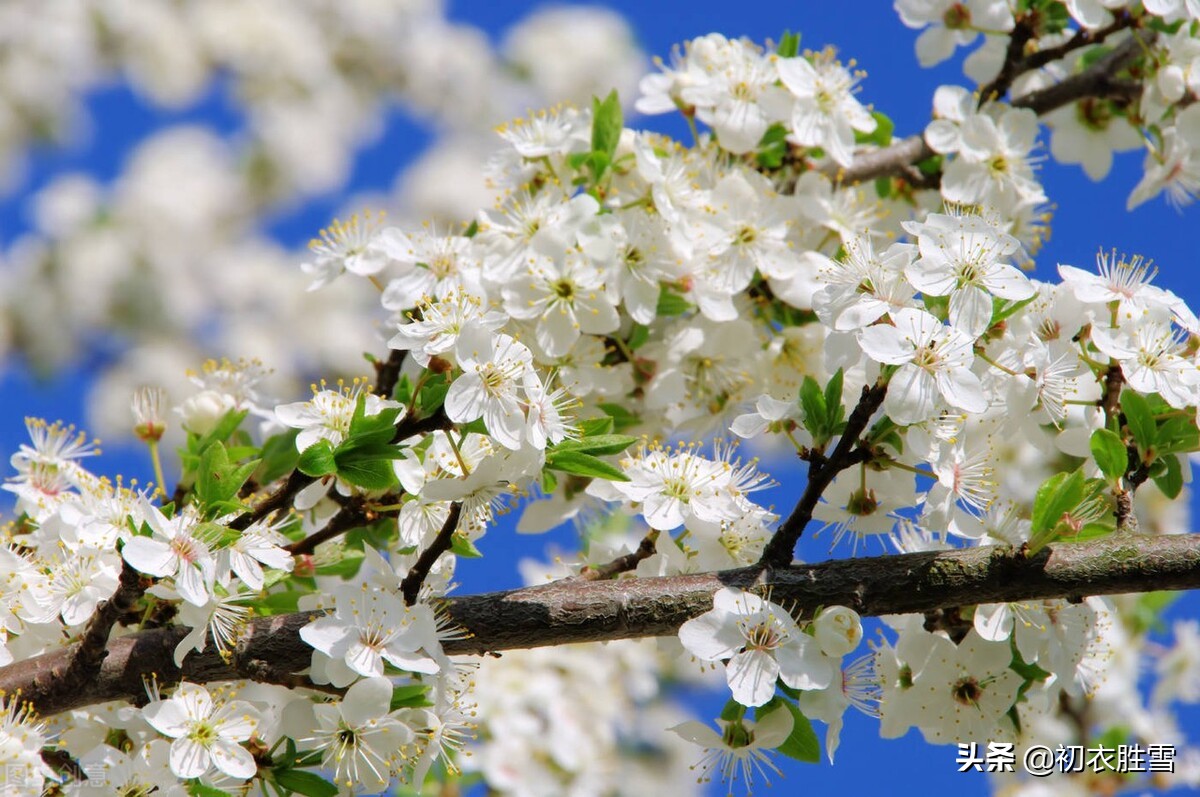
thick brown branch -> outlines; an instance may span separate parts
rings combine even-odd
[[[509,591],[446,600],[449,618],[470,633],[445,644],[448,654],[482,655],[503,650],[674,634],[682,623],[712,608],[712,593],[725,586],[770,588],[773,599],[806,614],[825,605],[845,605],[865,616],[899,613],[924,613],[964,605],[1165,590],[1200,589],[1200,534],[1155,537],[1124,534],[1089,543],[1059,543],[1029,557],[1014,549],[991,547],[832,561],[813,565],[795,565],[762,573],[757,567],[687,576],[590,581],[575,579]],[[56,690],[53,685],[75,652],[74,646],[0,667],[0,690],[9,695],[19,690],[44,716],[112,700],[128,700],[144,695],[143,679],[154,673],[163,687],[185,680],[200,683],[248,678],[260,673],[260,662],[269,662],[274,678],[301,672],[310,665],[312,650],[299,638],[299,630],[316,615],[304,612],[259,619],[251,624],[232,662],[224,662],[211,645],[206,652],[189,654],[181,671],[172,661],[173,649],[189,630],[178,626],[113,639],[97,676],[73,691]]]
[[[858,403],[846,422],[846,426],[832,455],[821,464],[810,463],[806,487],[793,511],[775,533],[765,548],[760,559],[760,564],[767,567],[784,567],[792,561],[795,546],[812,516],[820,498],[837,474],[862,459],[853,455],[860,436],[867,427],[871,417],[882,404],[887,388],[886,383],[881,381],[871,386],[864,386]]]
[[[126,562],[122,562],[118,585],[113,595],[107,600],[99,603],[79,641],[74,647],[74,655],[53,685],[61,691],[74,691],[94,678],[100,670],[103,662],[109,653],[107,645],[111,631],[121,617],[132,609],[144,592],[140,574]]]
[[[451,504],[447,518],[432,543],[422,552],[401,583],[401,592],[407,605],[413,605],[416,601],[421,587],[432,568],[440,556],[451,548],[453,536],[458,527],[462,506],[459,501]]]

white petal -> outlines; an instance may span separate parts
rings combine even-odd
[[[234,778],[247,779],[254,775],[257,771],[257,765],[251,753],[239,745],[223,740],[216,740],[212,745],[210,750],[211,758],[217,769]]]
[[[988,401],[979,378],[972,372],[965,368],[955,368],[937,373],[937,387],[945,398],[951,405],[972,413],[981,413],[987,410]]]
[[[764,651],[750,650],[736,654],[726,665],[726,678],[734,699],[743,706],[751,707],[765,705],[774,695],[779,672],[779,664],[772,655]]]
[[[174,574],[179,563],[178,558],[167,543],[144,536],[134,536],[123,547],[122,556],[134,569],[147,575],[162,577]]]
[[[920,423],[934,416],[936,408],[937,384],[927,371],[910,364],[901,367],[890,379],[883,406],[885,412],[893,421],[902,426]]]
[[[211,758],[207,749],[197,742],[187,738],[178,738],[171,745],[169,760],[171,769],[180,779],[189,779],[201,776],[209,770]]]

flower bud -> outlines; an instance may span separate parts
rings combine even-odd
[[[201,436],[210,432],[227,412],[235,408],[230,396],[211,390],[204,390],[186,399],[178,409],[182,419],[182,426],[188,431]]]
[[[859,615],[850,608],[839,606],[831,606],[824,609],[814,621],[815,638],[822,652],[831,657],[841,657],[853,651],[862,639],[863,633]]]

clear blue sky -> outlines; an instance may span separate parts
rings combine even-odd
[[[919,131],[929,118],[933,89],[943,82],[966,84],[956,61],[935,70],[920,70],[912,51],[916,33],[903,27],[887,3],[872,0],[736,3],[696,0],[687,3],[622,0],[605,3],[629,18],[646,53],[665,56],[673,44],[712,31],[756,39],[777,38],[784,28],[802,33],[804,46],[816,49],[831,43],[868,72],[860,97],[894,118],[898,136]],[[1090,269],[1098,248],[1112,248],[1153,258],[1161,269],[1158,281],[1200,308],[1194,232],[1200,213],[1194,207],[1178,213],[1157,199],[1129,214],[1124,199],[1140,175],[1141,154],[1120,156],[1107,182],[1097,187],[1078,168],[1045,163],[1042,174],[1048,195],[1057,207],[1052,237],[1039,257],[1038,275],[1049,279],[1059,261]],[[850,711],[836,766],[790,766],[775,792],[856,793],[984,795],[991,792],[982,774],[956,774],[953,748],[926,746],[915,732],[897,743],[879,741],[876,722]],[[198,105],[181,113],[164,114],[144,105],[118,86],[91,98],[97,133],[87,147],[74,152],[39,150],[33,159],[31,177],[23,192],[0,204],[0,241],[7,241],[26,224],[24,197],[63,171],[83,169],[106,179],[118,173],[125,156],[139,140],[163,124],[189,120],[233,131],[240,123],[220,85]],[[5,458],[25,437],[20,418],[29,414],[84,424],[82,395],[90,362],[84,361],[78,371],[49,383],[39,383],[17,368],[0,373],[0,453]],[[405,158],[428,142],[427,131],[395,114],[385,136],[360,154],[349,191],[388,188]],[[510,566],[518,556],[539,555],[545,538],[510,537],[500,528],[485,538],[486,566],[467,563],[461,568],[462,591],[474,592],[514,585],[516,577]],[[482,26],[496,37],[531,8],[522,2],[449,1],[451,17]],[[271,228],[288,244],[300,244],[326,223],[345,194],[319,198],[277,222]],[[141,454],[109,447],[104,470],[134,472],[146,481],[149,467]],[[1191,596],[1176,608],[1176,614],[1195,614],[1200,601]],[[801,553],[810,560],[824,558],[826,542]],[[720,708],[723,696],[701,701],[709,716]],[[773,498],[781,506],[789,500],[786,491]],[[559,544],[569,543],[565,535],[552,535]],[[641,120],[651,126],[662,126],[662,120]],[[725,793],[717,783],[712,792]]]

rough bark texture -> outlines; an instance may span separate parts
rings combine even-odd
[[[710,609],[713,592],[724,586],[769,588],[772,599],[803,615],[829,604],[846,605],[865,616],[933,611],[963,605],[1200,587],[1200,534],[1158,537],[1118,534],[1099,542],[1052,545],[1032,557],[1010,548],[984,547],[962,550],[842,560],[763,571],[753,568],[685,576],[597,581],[574,579],[521,589],[446,600],[447,613],[470,634],[446,645],[447,653],[481,655],[512,649],[674,634],[683,622]],[[0,689],[30,701],[44,716],[110,700],[145,700],[144,679],[154,675],[162,687],[184,680],[200,683],[245,678],[279,677],[304,670],[310,664],[311,650],[299,637],[299,631],[314,615],[299,613],[258,619],[252,625],[232,661],[226,663],[213,651],[189,654],[181,670],[173,665],[172,653],[188,629],[179,627],[155,629],[112,640],[96,677],[65,690],[59,682],[72,660],[73,647],[0,667]]]

